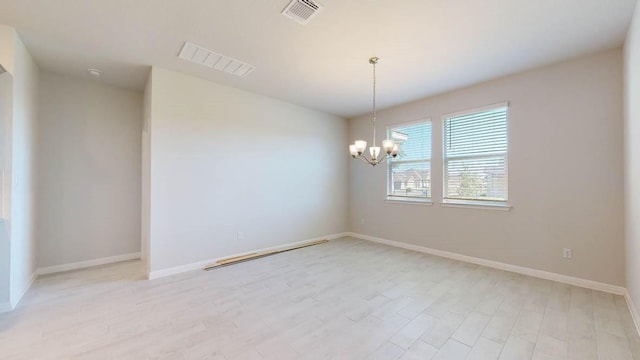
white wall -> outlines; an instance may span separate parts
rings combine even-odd
[[[347,128],[346,121],[337,117],[284,102],[158,68],[152,70],[151,162],[150,261],[151,272],[247,251],[346,231],[348,184]],[[244,232],[245,239],[237,240],[237,231]]]
[[[149,233],[150,219],[150,168],[151,164],[150,151],[150,128],[151,118],[152,76],[150,71],[144,92],[143,101],[143,125],[142,129],[141,170],[141,257],[145,264],[147,275],[150,271],[149,269],[150,243]]]
[[[2,219],[8,214],[9,198],[8,193],[9,187],[5,188],[4,183],[4,171],[9,175],[10,167],[11,143],[11,127],[13,100],[13,77],[9,72],[0,73],[0,219]]]
[[[636,305],[636,319],[640,321],[640,314],[638,306],[640,306],[640,190],[638,186],[640,182],[640,45],[640,6],[636,6],[635,14],[625,44],[625,185],[626,205],[625,209],[626,221],[626,271],[628,292]]]
[[[442,196],[442,115],[509,100],[509,197],[513,208],[509,212],[435,206],[423,206],[385,203],[386,186],[385,167],[374,168],[355,161],[351,162],[350,227],[353,232],[466,255],[618,285],[624,285],[623,188],[622,51],[618,49],[502,78],[379,112],[379,125],[382,130],[386,125],[427,118],[433,121],[433,155],[432,170],[433,198],[437,203]],[[371,132],[370,116],[350,120],[350,142],[358,138],[369,139]],[[564,247],[573,249],[574,259],[564,260],[560,253]]]
[[[14,53],[16,34],[12,28],[0,25],[0,65],[7,71],[1,75],[0,102],[1,109],[2,135],[0,147],[2,152],[2,171],[4,171],[3,187],[2,214],[0,221],[0,312],[11,310],[13,305],[10,302],[10,278],[11,274],[10,263],[11,257],[10,228],[9,223],[11,200],[11,132],[13,97],[13,81],[12,76],[14,72]]]
[[[10,187],[8,183],[10,174],[11,134],[11,127],[13,95],[13,80],[10,73],[6,72],[0,74],[0,311],[2,311],[2,307],[11,308],[9,300],[10,294],[10,236],[8,223],[5,218],[9,215],[10,197]]]
[[[35,149],[36,133],[38,68],[20,38],[12,29],[8,30],[3,27],[2,38],[5,43],[0,47],[9,53],[2,56],[14,62],[6,70],[12,69],[13,75],[12,113],[10,125],[10,143],[8,171],[5,175],[5,185],[10,192],[8,204],[8,219],[10,254],[10,279],[9,298],[11,308],[17,304],[31,284],[35,275],[35,204],[36,198],[35,183],[36,171],[35,167],[36,161]]]
[[[133,253],[140,251],[140,209],[142,101],[142,93],[113,87],[91,80],[71,78],[43,71],[40,83],[40,115],[38,185],[39,198],[38,229],[38,267],[46,267]]]

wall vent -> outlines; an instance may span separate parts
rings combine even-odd
[[[316,15],[323,10],[323,6],[316,2],[311,0],[292,0],[285,8],[282,12],[283,15],[301,24],[306,24]]]
[[[185,42],[178,56],[179,58],[201,65],[234,75],[244,77],[254,70],[254,66],[246,63],[221,54],[216,53],[201,46],[189,42]]]

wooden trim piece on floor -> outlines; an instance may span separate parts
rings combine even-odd
[[[234,257],[243,256],[252,253],[266,252],[267,251],[281,249],[291,246],[308,243],[314,241],[324,239],[331,240],[349,236],[348,232],[342,232],[304,240],[274,246],[266,248],[256,249],[243,253],[227,254],[223,257],[211,258],[191,263],[176,266],[162,269],[154,270],[148,269],[147,278],[151,280],[183,273],[188,271],[201,270],[205,267],[222,259],[227,259],[230,257]]]
[[[325,243],[329,240],[322,240],[318,240],[307,243],[292,246],[280,249],[272,250],[259,253],[253,253],[245,255],[222,259],[211,265],[205,266],[203,270],[210,270],[222,266],[229,265],[237,263],[255,259],[277,254],[289,251]]]

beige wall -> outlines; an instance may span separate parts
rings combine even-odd
[[[513,208],[508,212],[491,210],[385,203],[386,182],[385,167],[374,168],[352,160],[350,172],[350,229],[358,233],[561,274],[617,285],[624,285],[623,197],[622,92],[622,51],[618,49],[502,78],[379,112],[380,130],[387,125],[428,118],[433,121],[433,149],[432,176],[434,201],[439,203],[442,195],[442,115],[509,100],[509,198]],[[349,142],[362,138],[369,139],[371,132],[370,116],[350,120]],[[563,248],[573,248],[573,260],[564,260],[561,255]]]
[[[70,78],[65,76],[42,72],[40,84],[40,115],[38,185],[39,198],[38,229],[38,267],[46,267],[132,253],[140,251],[140,209],[142,101],[142,93],[109,86],[96,81]]]
[[[635,14],[625,44],[625,185],[626,205],[625,209],[626,221],[626,264],[627,286],[630,295],[636,305],[636,312],[640,310],[637,306],[640,306],[640,190],[638,186],[640,182],[640,45],[640,6],[636,6]],[[636,319],[640,320],[640,313],[636,313]]]
[[[238,253],[347,231],[348,159],[345,155],[347,126],[343,119],[277,100],[154,67],[152,74],[150,141],[150,264],[151,272]],[[237,240],[237,232],[244,232],[244,239]]]
[[[9,27],[4,25],[0,25],[0,63],[6,71],[13,75],[15,71],[14,66],[15,61],[14,56],[15,43],[17,38],[15,31],[12,27]]]

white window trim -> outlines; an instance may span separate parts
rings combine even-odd
[[[385,202],[390,203],[404,204],[421,205],[433,205],[432,196],[423,198],[411,197],[402,197],[389,195],[391,183],[390,180],[390,169],[392,161],[389,159],[386,166],[386,195]],[[431,123],[431,137],[430,141],[431,147],[430,151],[431,157],[427,160],[411,160],[407,162],[429,162],[430,175],[429,180],[431,183],[431,196],[433,191],[432,173],[433,143],[433,123],[430,117],[426,118],[399,123],[389,125],[385,127],[385,133],[388,137],[389,130],[395,128],[427,123]]]
[[[403,197],[387,196],[384,201],[387,203],[395,204],[414,205],[418,205],[429,206],[433,205],[432,199],[428,198],[411,198]]]
[[[508,202],[492,201],[463,200],[455,199],[445,199],[439,206],[446,207],[458,208],[479,209],[483,209],[503,211],[507,211],[511,210],[512,206]]]
[[[447,161],[446,152],[444,148],[445,140],[445,124],[447,119],[454,117],[464,116],[469,114],[486,111],[502,107],[506,107],[507,111],[506,138],[507,136],[507,150],[505,155],[504,153],[505,168],[508,174],[509,164],[510,141],[509,128],[509,119],[510,101],[504,101],[470,109],[453,112],[445,114],[441,117],[442,135],[442,201],[439,206],[446,207],[451,207],[475,209],[485,209],[505,211],[509,211],[512,207],[509,195],[509,176],[507,179],[507,200],[503,201],[470,200],[458,199],[445,198],[446,192],[447,180],[446,165]]]

